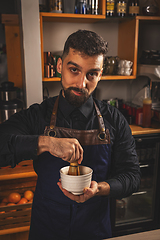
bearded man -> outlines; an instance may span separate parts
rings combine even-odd
[[[92,94],[101,78],[103,70],[103,62],[107,52],[107,44],[99,35],[94,32],[85,30],[79,30],[70,35],[65,44],[62,59],[59,58],[57,64],[57,70],[61,75],[61,80],[62,88],[59,95],[45,100],[40,104],[34,104],[27,109],[15,114],[7,121],[0,125],[0,166],[10,165],[13,167],[21,161],[28,159],[33,159],[33,164],[38,177],[33,203],[29,240],[72,240],[88,239],[99,240],[112,237],[110,218],[110,197],[119,198],[126,197],[137,191],[140,183],[140,170],[135,147],[135,143],[129,126],[126,120],[118,110],[105,102],[94,99]],[[84,190],[83,194],[79,195],[75,195],[62,188],[59,172],[62,167],[67,166],[75,161],[93,169],[92,181],[90,187]]]

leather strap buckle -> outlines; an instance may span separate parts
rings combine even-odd
[[[52,137],[56,137],[56,131],[54,130],[48,130],[47,133],[47,135]]]
[[[100,132],[98,135],[99,140],[103,141],[106,140],[107,136],[105,132]]]

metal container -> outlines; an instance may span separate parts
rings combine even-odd
[[[62,13],[62,1],[60,0],[50,0],[49,3],[49,8],[50,12],[58,13]]]
[[[19,99],[17,97],[17,92],[18,88],[14,87],[14,83],[10,82],[4,82],[0,85],[2,86],[0,89],[0,122],[3,122],[9,119],[10,116],[19,111],[23,108],[23,102]]]

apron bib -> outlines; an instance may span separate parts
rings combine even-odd
[[[59,172],[62,167],[70,165],[69,163],[64,161],[60,158],[55,157],[48,152],[45,152],[38,156],[38,159],[34,161],[34,168],[38,176],[36,189],[35,191],[33,205],[29,240],[39,240],[43,239],[48,240],[79,240],[86,239],[99,240],[111,237],[110,211],[109,198],[104,196],[96,196],[83,203],[76,203],[65,196],[59,188],[57,184],[61,174]],[[61,138],[76,138],[80,143],[84,151],[82,165],[87,166],[93,169],[93,173],[92,180],[99,182],[104,181],[107,179],[110,172],[111,162],[110,136],[108,129],[105,129],[103,119],[98,108],[94,102],[99,122],[99,129],[89,130],[78,130],[59,127],[55,127],[58,105],[59,96],[55,102],[51,118],[50,126],[46,126],[44,133],[45,136],[51,136]]]

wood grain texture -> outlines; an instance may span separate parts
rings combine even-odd
[[[19,15],[2,14],[2,21],[5,25],[5,31],[6,45],[7,57],[8,77],[8,81],[14,82],[15,86],[21,88],[22,88],[22,67],[21,50],[20,31],[18,16]]]
[[[132,20],[124,21],[119,23],[118,42],[118,55],[120,59],[125,60],[129,60],[133,62],[133,68],[132,66],[133,71],[132,75],[135,76],[136,76],[137,68],[137,56],[138,40],[138,36],[137,31],[139,31],[135,28],[139,25],[136,25],[136,20],[134,19],[130,19]]]
[[[2,235],[0,235],[0,239],[3,240],[28,240],[29,232],[29,228],[31,227],[27,226],[24,226],[26,227],[22,227],[6,230],[4,230]]]

